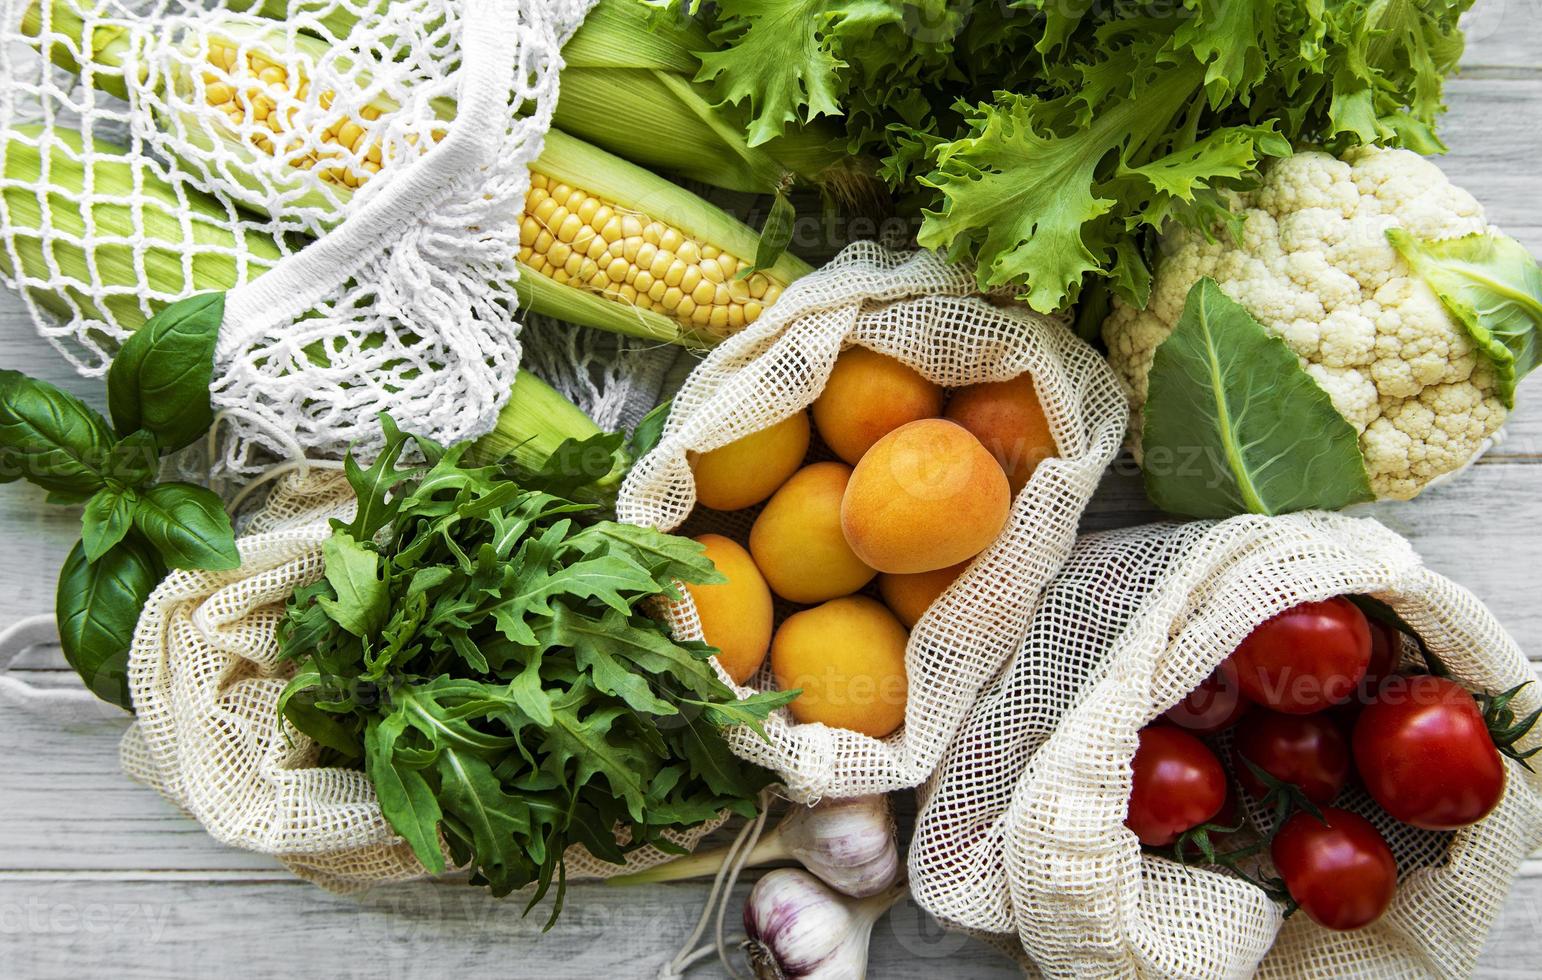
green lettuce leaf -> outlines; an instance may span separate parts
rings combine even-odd
[[[710,83],[721,104],[741,105],[748,110],[748,143],[753,148],[781,135],[788,125],[840,112],[838,71],[847,64],[835,56],[821,38],[821,26],[827,21],[829,5],[821,0],[773,0],[753,3],[731,0],[717,5],[721,26],[712,39],[725,45],[724,49],[698,52],[702,64],[696,81]]]
[[[1206,278],[1194,284],[1174,332],[1158,347],[1150,374],[1142,437],[1143,469],[1148,496],[1162,510],[1193,517],[1222,518],[1245,513],[1272,515],[1308,509],[1336,509],[1373,498],[1355,430],[1281,339],[1273,336],[1239,304],[1227,297],[1213,280]]]

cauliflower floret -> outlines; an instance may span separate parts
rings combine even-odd
[[[1507,411],[1465,330],[1385,238],[1387,228],[1402,227],[1421,239],[1434,240],[1488,230],[1481,205],[1469,194],[1451,184],[1436,165],[1406,150],[1358,149],[1338,159],[1321,152],[1303,152],[1275,163],[1259,188],[1238,200],[1244,219],[1239,242],[1186,233],[1167,238],[1170,249],[1158,272],[1146,310],[1135,310],[1119,300],[1102,327],[1111,362],[1129,384],[1138,410],[1145,400],[1155,349],[1175,328],[1193,284],[1206,275],[1291,348],[1343,416],[1356,428],[1373,491],[1380,497],[1408,499],[1435,478],[1465,466],[1504,423]]]

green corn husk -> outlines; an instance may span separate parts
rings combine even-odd
[[[83,137],[76,131],[56,127],[45,144],[39,144],[42,128],[28,125],[0,136],[0,166],[7,180],[0,198],[0,223],[15,237],[18,269],[8,248],[0,248],[0,273],[18,283],[45,309],[67,320],[80,312],[133,331],[171,301],[141,301],[137,295],[141,283],[170,298],[227,289],[243,281],[237,258],[224,252],[242,243],[251,261],[244,279],[254,279],[284,255],[277,242],[256,231],[234,232],[213,219],[228,220],[227,211],[213,198],[189,189],[179,189],[144,171],[137,182],[121,148],[97,139],[92,143],[96,155],[89,166],[82,161]],[[489,461],[510,455],[523,466],[538,468],[563,441],[598,436],[601,430],[579,409],[534,375],[521,370],[495,430],[477,444],[478,456]],[[59,276],[103,286],[109,295],[101,307],[80,287],[65,285],[62,296],[40,285]],[[92,191],[91,211],[96,229],[89,253],[78,237],[84,230],[80,197],[88,181]],[[143,204],[138,208],[124,201],[95,198],[130,194]],[[49,225],[62,235],[43,238],[45,208]],[[316,363],[326,363],[320,347],[307,350]],[[186,213],[192,219],[185,223],[173,216]]]
[[[0,224],[11,231],[21,269],[14,268],[9,249],[0,249],[0,272],[20,282],[38,305],[67,320],[78,310],[87,317],[134,330],[153,314],[137,296],[141,282],[160,294],[179,295],[227,289],[241,281],[241,268],[232,251],[243,245],[253,271],[273,266],[284,254],[271,238],[231,228],[232,212],[213,197],[189,187],[177,187],[147,175],[136,188],[134,167],[114,145],[96,139],[88,175],[81,133],[57,127],[46,146],[38,144],[46,132],[38,125],[13,128],[0,145],[0,167],[6,182],[0,205]],[[55,269],[76,282],[100,284],[108,294],[99,301],[83,288],[68,285],[61,294],[26,285],[29,280],[51,279]],[[85,214],[89,210],[94,246],[89,257],[74,242],[87,234]],[[46,162],[47,183],[40,189],[25,187],[43,174]],[[45,236],[44,209],[53,233]]]

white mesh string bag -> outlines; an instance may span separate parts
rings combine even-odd
[[[512,383],[521,353],[512,292],[523,198],[556,101],[561,48],[593,0],[217,0],[0,0],[0,132],[6,141],[0,179],[0,272],[23,291],[40,330],[84,373],[102,372],[119,342],[165,303],[201,292],[229,288],[213,387],[231,468],[252,469],[255,450],[292,457],[378,444],[377,413],[389,410],[406,428],[448,443],[490,430]]]
[[[946,924],[994,939],[1044,976],[1181,978],[1374,976],[1391,977],[1467,977],[1521,862],[1542,842],[1542,776],[1508,761],[1508,789],[1497,810],[1478,824],[1446,835],[1398,825],[1354,791],[1339,802],[1375,821],[1399,860],[1398,896],[1383,919],[1359,932],[1331,933],[1299,913],[1286,920],[1259,888],[1223,871],[1179,864],[1144,852],[1124,822],[1138,731],[1200,683],[1259,622],[1298,603],[1351,593],[1374,595],[1392,606],[1468,689],[1498,693],[1536,677],[1522,652],[1474,595],[1426,569],[1404,540],[1374,521],[1308,512],[1280,518],[1242,517],[1219,523],[1162,524],[1093,535],[1081,540],[1045,595],[1027,636],[1001,676],[984,692],[921,796],[921,808],[909,858],[912,889],[919,902]],[[1542,700],[1534,686],[1515,699],[1517,712],[1531,712]]]
[[[746,730],[735,731],[730,743],[739,756],[778,772],[793,800],[846,797],[912,787],[926,779],[982,686],[998,671],[1026,630],[1041,590],[1070,551],[1081,514],[1121,442],[1127,417],[1126,401],[1106,362],[1059,321],[979,294],[971,272],[928,252],[903,253],[866,241],[850,246],[824,268],[794,283],[753,325],[718,346],[696,367],[679,391],[659,445],[636,465],[623,484],[617,511],[622,520],[672,531],[743,533],[753,514],[692,514],[696,493],[687,454],[719,447],[805,410],[822,390],[841,349],[856,344],[895,357],[941,386],[955,387],[1031,374],[1060,453],[1041,463],[1013,504],[1008,524],[999,537],[916,624],[907,647],[908,698],[904,727],[884,740],[818,724],[796,724],[784,708],[764,725],[768,739]],[[701,624],[688,598],[669,610],[677,637],[701,638]],[[771,685],[768,669],[741,691]]]

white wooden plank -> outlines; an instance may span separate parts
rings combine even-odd
[[[1463,71],[1469,73],[1500,67],[1536,70],[1538,61],[1536,51],[1536,25],[1542,14],[1542,3],[1537,0],[1479,0],[1463,18],[1462,25],[1467,41],[1462,60]]]
[[[495,901],[469,889],[448,885],[411,885],[358,898],[332,896],[304,884],[269,882],[186,882],[172,892],[154,883],[63,880],[19,883],[0,880],[0,944],[10,976],[60,977],[107,972],[123,980],[165,980],[209,976],[213,962],[241,977],[320,976],[377,980],[430,976],[500,976],[581,980],[653,977],[685,940],[699,908],[699,888],[666,885],[642,894],[592,885],[573,886],[558,930],[542,936],[542,915],[521,918],[519,903]],[[1018,976],[1015,968],[986,946],[938,931],[911,906],[899,908],[874,928],[871,977],[944,975],[983,978]],[[696,976],[719,976],[721,971],[702,966]]]

